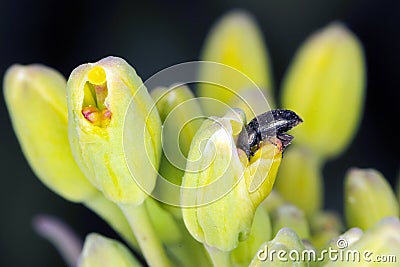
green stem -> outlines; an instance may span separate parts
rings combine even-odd
[[[118,206],[110,200],[106,199],[102,193],[98,192],[92,197],[84,201],[83,204],[103,219],[109,225],[137,252],[139,252],[139,246],[137,241],[126,219]]]
[[[197,266],[211,266],[211,262],[203,245],[192,238],[192,237],[188,232],[186,228],[182,230],[182,240],[177,244],[168,245],[167,249],[170,253],[180,264],[179,266],[193,266],[195,262]],[[182,221],[182,226],[185,227],[183,223]]]
[[[233,266],[232,263],[230,255],[230,252],[222,251],[216,248],[208,246],[209,245],[204,245],[210,257],[213,264],[213,266],[217,267],[221,266],[225,267],[229,267]]]
[[[144,204],[136,206],[132,205],[125,205],[121,204],[119,205],[130,225],[136,237],[142,252],[149,266],[154,267],[158,267],[171,266],[170,260],[168,258],[165,253],[163,246],[154,230],[145,206]]]
[[[195,261],[197,266],[209,266],[211,265],[203,245],[195,240],[193,238],[188,232],[182,219],[174,217],[170,212],[165,209],[167,205],[162,206],[162,204],[156,200],[150,197],[145,200],[146,208],[155,231],[165,248],[167,254],[176,267],[188,266],[192,266]]]

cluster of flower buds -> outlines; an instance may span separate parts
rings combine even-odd
[[[342,24],[334,23],[312,35],[299,50],[284,80],[281,103],[284,109],[269,110],[276,105],[272,97],[272,78],[267,50],[254,19],[246,12],[236,11],[228,14],[217,23],[206,40],[201,59],[217,62],[218,68],[203,63],[198,71],[197,95],[214,101],[199,101],[188,86],[180,84],[148,89],[135,71],[124,59],[110,56],[94,63],[83,64],[74,70],[67,81],[61,74],[45,66],[36,65],[11,67],[4,77],[4,94],[14,129],[26,158],[37,176],[46,186],[67,200],[83,204],[98,214],[120,234],[130,248],[117,241],[93,233],[87,236],[77,263],[80,267],[113,266],[156,266],[360,266],[379,266],[378,257],[387,261],[387,266],[396,266],[400,260],[400,237],[399,200],[382,174],[374,170],[353,168],[345,175],[344,202],[345,224],[338,214],[323,209],[323,165],[325,161],[342,153],[354,137],[362,112],[365,82],[365,69],[362,48],[356,37]],[[333,258],[324,252],[335,250],[344,253],[368,253],[358,262]],[[296,138],[293,145],[286,149],[294,138],[286,132],[292,129]],[[241,74],[232,77],[232,69]]]

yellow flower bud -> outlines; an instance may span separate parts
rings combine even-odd
[[[140,267],[142,266],[129,251],[125,246],[117,241],[104,237],[98,234],[92,233],[87,236],[85,242],[78,264],[78,267],[103,267],[109,266]]]
[[[325,157],[337,156],[346,148],[354,135],[360,120],[364,100],[365,78],[365,69],[363,51],[358,39],[342,24],[334,23],[310,37],[299,50],[284,80],[282,100],[284,108],[291,109],[300,114],[306,123],[294,131],[298,142],[304,144],[319,155]]]
[[[358,227],[364,230],[369,228],[383,218],[390,216],[399,216],[399,205],[392,189],[381,173],[375,170],[371,169],[362,170],[353,168],[347,173],[345,181],[345,189],[344,194],[346,222],[349,227]]]
[[[152,90],[150,95],[152,96],[163,123],[163,138],[170,140],[178,138],[178,142],[165,142],[163,145],[164,150],[170,151],[165,146],[171,143],[177,147],[172,148],[174,149],[178,148],[185,158],[189,151],[191,142],[193,137],[202,123],[203,115],[200,105],[188,86],[182,85],[180,86],[171,86],[168,90],[168,88],[159,87]]]
[[[159,171],[160,179],[165,179],[169,182],[162,183],[158,181],[153,195],[159,200],[168,205],[163,205],[169,212],[173,213],[175,217],[182,218],[181,209],[176,205],[179,205],[179,194],[172,192],[171,183],[175,185],[174,189],[178,192],[181,184],[186,164],[186,160],[193,137],[203,121],[203,114],[200,105],[188,86],[182,85],[180,86],[172,86],[169,88],[159,87],[152,90],[151,95],[155,103],[163,125],[162,135],[163,145],[163,153],[161,159]]]
[[[136,239],[124,215],[119,207],[113,202],[107,199],[101,192],[97,191],[95,195],[83,203],[84,205],[93,211],[98,215],[119,234],[120,234],[127,243],[133,248],[137,251],[140,250]]]
[[[400,222],[398,218],[392,217],[387,217],[377,223],[369,229],[360,237],[356,235],[357,241],[346,240],[351,237],[343,235],[341,241],[340,239],[342,250],[344,247],[343,255],[349,255],[346,251],[354,252],[351,255],[356,260],[342,261],[332,261],[325,265],[325,267],[355,267],[359,266],[374,267],[387,266],[394,267],[399,265],[400,249]]]
[[[201,125],[203,116],[201,108],[190,89],[186,86],[172,87],[170,88],[159,87],[151,90],[151,95],[155,103],[163,125],[162,139],[164,140],[163,145],[163,155],[160,166],[160,175],[176,185],[180,185],[183,177],[187,157],[192,139],[198,129]]]
[[[346,247],[350,246],[358,241],[362,237],[364,233],[363,232],[360,228],[358,228],[354,227],[356,228],[351,228],[344,233],[340,235],[337,237],[331,239],[329,244],[331,248],[339,248],[343,249],[344,247],[348,248]],[[343,244],[340,243],[341,241],[339,240],[344,240],[347,242]]]
[[[275,187],[278,193],[287,201],[295,205],[305,212],[307,216],[311,216],[320,209],[322,205],[323,189],[323,179],[319,162],[310,152],[305,149],[294,146],[285,152],[285,160],[283,161],[279,171]]]
[[[133,68],[124,60],[114,57],[108,57],[95,63],[89,63],[80,66],[73,71],[67,83],[67,90],[69,121],[69,134],[72,151],[76,160],[90,181],[111,200],[120,204],[140,204],[153,189],[155,184],[160,155],[161,155],[160,142],[161,122],[153,102],[145,87]]]
[[[232,107],[242,109],[245,113],[248,120],[252,119],[256,116],[261,114],[267,111],[275,106],[274,101],[271,95],[262,96],[260,92],[259,88],[250,88],[240,93],[240,99],[238,98],[231,101],[230,104]]]
[[[233,138],[241,132],[243,124],[243,112],[229,114],[221,118],[210,118],[204,122],[193,139],[182,184],[182,194],[183,217],[187,228],[194,238],[208,246],[213,247],[221,251],[229,251],[237,247],[239,242],[244,240],[248,237],[256,208],[271,191],[282,156],[282,146],[276,145],[269,142],[263,142],[262,146],[249,161],[244,151],[237,149]]]
[[[362,237],[363,233],[363,231],[359,228],[351,228],[344,233],[340,235],[339,234],[333,237],[331,235],[329,242],[326,242],[322,248],[321,246],[319,251],[326,250],[336,250],[340,252],[338,253],[348,253],[345,251],[348,251],[348,247],[355,243]],[[330,262],[330,258],[328,257],[324,257],[323,261],[317,262],[320,264],[317,266],[324,266]],[[319,235],[323,234],[321,232]],[[350,260],[352,260],[351,257]]]
[[[312,216],[309,221],[310,223],[310,228],[312,235],[311,240],[313,244],[317,249],[321,249],[327,245],[331,239],[337,236],[342,232],[343,226],[339,215],[333,212],[325,211],[320,211]]]
[[[308,239],[310,236],[310,231],[309,226],[307,220],[303,211],[294,206],[290,204],[286,204],[281,206],[271,213],[272,224],[273,228],[273,235],[277,234],[280,229],[286,227],[290,228],[296,232],[301,239]]]
[[[244,98],[251,108],[259,109],[259,97],[264,98],[263,94],[269,97],[272,93],[272,76],[270,72],[270,66],[268,54],[266,46],[263,41],[262,34],[252,16],[244,11],[234,11],[227,14],[219,21],[214,26],[206,39],[201,56],[201,60],[216,62],[226,65],[225,67],[212,66],[207,64],[201,66],[198,80],[206,83],[200,83],[198,89],[199,96],[214,98],[235,108],[238,101],[243,101],[237,94]],[[219,105],[211,101],[202,103],[205,112],[214,115],[224,115],[223,105]],[[256,89],[257,97],[246,98],[246,91]],[[263,102],[262,106],[266,109],[260,111],[264,112],[269,109]],[[272,98],[268,98],[268,102],[273,102]],[[255,116],[247,116],[250,119]],[[225,88],[217,85],[227,86]],[[209,83],[211,80],[213,84]]]
[[[4,79],[4,95],[14,129],[25,156],[36,175],[45,185],[58,194],[71,201],[80,202],[92,196],[97,191],[90,183],[83,174],[73,158],[68,139],[66,92],[66,82],[64,77],[53,69],[40,65],[33,65],[25,66],[15,65],[8,69]]]
[[[398,217],[388,217],[383,219],[377,223],[369,230],[364,233],[359,240],[349,247],[349,249],[354,249],[360,251],[364,251],[368,250],[373,251],[374,256],[377,255],[384,255],[391,256],[391,263],[388,259],[388,264],[384,264],[387,266],[398,266],[398,262],[400,255],[400,223]],[[382,263],[373,263],[369,266],[382,266]],[[396,258],[392,257],[395,256]]]
[[[289,228],[282,228],[277,234],[274,239],[261,245],[258,251],[255,255],[252,261],[249,266],[254,267],[270,266],[289,267],[293,266],[304,267],[309,266],[308,262],[302,261],[301,260],[302,251],[306,248],[304,245],[296,233],[296,232]],[[297,256],[292,252],[297,251],[299,256],[297,260],[293,260]],[[291,257],[288,256],[290,252]]]

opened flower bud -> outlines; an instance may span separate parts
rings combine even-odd
[[[64,77],[53,69],[40,65],[16,66],[10,68],[7,72],[4,83],[4,93],[15,131],[25,156],[38,178],[48,187],[62,197],[70,201],[83,203],[106,221],[134,247],[137,247],[136,240],[120,210],[116,205],[105,198],[87,179],[74,160],[68,139],[68,132],[66,90],[66,82]],[[67,169],[68,171],[61,171]]]
[[[154,188],[161,151],[160,142],[161,122],[153,101],[143,83],[134,70],[126,61],[115,57],[108,57],[97,62],[81,65],[72,72],[67,85],[69,121],[69,137],[74,156],[89,180],[111,200],[120,204],[140,204],[146,196]]]

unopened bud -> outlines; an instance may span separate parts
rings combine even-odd
[[[364,99],[365,85],[365,68],[363,52],[360,42],[345,26],[339,23],[333,23],[310,37],[303,45],[297,53],[284,81],[282,102],[284,107],[300,113],[306,123],[294,131],[298,142],[305,145],[319,155],[325,157],[332,157],[341,153],[348,145],[354,136],[361,117]]]
[[[392,189],[381,173],[375,170],[371,169],[362,170],[353,168],[346,174],[344,196],[345,206],[344,206],[347,223],[349,227],[358,227],[365,230],[372,226],[384,217],[393,216],[399,216],[399,205]]]

